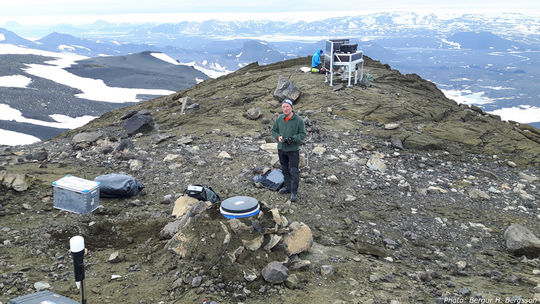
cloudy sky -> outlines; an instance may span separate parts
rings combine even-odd
[[[488,13],[497,12],[523,12],[540,15],[540,1],[522,0],[454,0],[450,1],[432,0],[414,0],[410,1],[396,0],[308,0],[267,0],[263,1],[259,0],[244,1],[236,0],[161,0],[155,1],[125,0],[6,0],[0,2],[0,26],[7,22],[14,21],[24,25],[28,24],[85,23],[91,23],[99,19],[114,22],[168,22],[174,20],[178,21],[180,16],[184,19],[197,20],[214,18],[219,19],[252,19],[256,18],[277,19],[299,19],[310,20],[341,15],[359,15],[376,11],[395,11],[402,10],[423,12],[427,11],[462,12],[484,12]]]

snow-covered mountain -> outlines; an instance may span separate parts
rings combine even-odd
[[[62,53],[26,48],[0,42],[0,144],[24,144],[53,137],[68,129],[75,128],[106,112],[144,100],[170,94],[189,87],[208,78],[205,74],[191,67],[182,65],[164,53],[149,51],[130,55],[89,58],[67,52]]]

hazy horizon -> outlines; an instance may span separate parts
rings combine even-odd
[[[483,1],[473,0],[469,1],[457,0],[452,2],[419,0],[405,2],[392,0],[366,1],[359,3],[352,3],[346,0],[324,1],[319,0],[290,2],[282,0],[262,2],[244,1],[176,1],[170,0],[160,1],[159,5],[144,1],[131,1],[121,0],[112,2],[104,0],[80,0],[76,1],[62,0],[53,0],[45,2],[37,0],[20,0],[0,4],[0,26],[15,22],[22,26],[51,26],[61,24],[91,24],[99,20],[115,23],[161,23],[187,21],[200,21],[212,19],[223,20],[253,20],[310,21],[342,16],[356,16],[379,12],[388,12],[401,11],[421,13],[456,14],[475,13],[490,14],[513,13],[521,13],[529,15],[540,15],[540,3],[526,0],[515,0],[510,7],[507,1],[498,0],[487,3]]]

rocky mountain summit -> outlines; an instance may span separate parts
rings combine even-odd
[[[303,73],[301,68],[310,64],[306,57],[264,66],[252,64],[226,76],[205,81],[186,90],[108,113],[84,126],[37,145],[1,149],[0,158],[0,270],[0,302],[45,288],[77,300],[68,245],[70,236],[84,235],[89,252],[85,259],[87,298],[99,303],[199,303],[206,299],[220,303],[479,303],[499,299],[504,303],[533,303],[540,300],[540,189],[539,174],[540,130],[513,122],[503,122],[497,117],[448,99],[431,83],[415,75],[404,75],[366,56],[365,79],[351,88],[339,82],[330,88],[321,74]],[[301,149],[299,202],[291,203],[287,197],[253,183],[253,177],[271,166],[278,166],[276,144],[269,134],[273,120],[281,111],[276,96],[288,96],[295,100],[294,110],[305,119],[308,135]],[[102,209],[83,215],[53,209],[52,182],[68,174],[88,179],[107,173],[124,173],[135,177],[146,187],[137,197],[101,199]],[[220,214],[219,205],[193,200],[182,194],[189,184],[209,184],[223,199],[238,195],[255,197],[262,205],[260,215],[230,221]]]

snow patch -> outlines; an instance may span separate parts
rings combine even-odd
[[[0,33],[0,41],[5,41],[6,40],[5,35]]]
[[[23,76],[24,75],[12,75],[10,76],[4,76],[0,77],[0,87],[11,87],[26,88],[30,83],[32,81],[31,78]]]
[[[155,95],[159,96],[172,94],[176,91],[167,90],[109,87],[100,79],[84,78],[70,73],[63,69],[72,65],[79,60],[86,59],[89,57],[68,53],[51,52],[25,48],[9,44],[0,44],[0,54],[30,54],[56,58],[55,60],[48,61],[43,64],[27,64],[26,73],[39,77],[47,79],[81,90],[83,92],[74,96],[81,98],[92,100],[116,103],[137,102],[141,101],[136,95]]]
[[[184,65],[190,66],[202,72],[211,78],[217,78],[224,75],[231,73],[232,71],[227,70],[226,68],[217,63],[213,63],[208,66],[209,67],[204,67],[200,65],[193,61],[194,62],[186,62],[180,63]],[[208,63],[205,59],[201,64],[206,66]]]
[[[59,45],[58,48],[59,50],[64,51],[74,51],[75,49],[75,47],[67,45]]]
[[[452,46],[456,49],[461,49],[461,47],[460,43],[447,40],[443,38],[444,39],[441,39],[442,42],[448,44]]]
[[[243,53],[244,52],[240,52],[239,54],[234,57],[239,58]]]
[[[138,94],[157,95],[168,95],[176,92],[169,90],[147,89],[140,89],[113,87],[108,86],[100,79],[96,79],[81,77],[70,73],[62,68],[62,62],[55,60],[46,62],[48,65],[34,64],[27,64],[27,68],[25,72],[35,76],[51,80],[64,85],[79,89],[83,92],[75,95],[77,97],[92,100],[115,103],[136,102],[142,101],[137,96]]]
[[[2,138],[2,145],[14,146],[17,145],[26,145],[41,141],[40,140],[40,139],[36,137],[22,133],[11,131],[0,129],[0,138]]]
[[[57,122],[51,122],[43,121],[35,119],[31,119],[25,118],[19,110],[12,108],[8,105],[4,104],[0,104],[0,120],[6,120],[18,122],[23,123],[28,123],[36,125],[51,127],[56,128],[72,129],[80,127],[84,125],[97,117],[87,115],[73,118],[65,115],[58,114],[48,115],[52,118]]]
[[[176,65],[180,65],[180,63],[179,63],[175,60],[169,56],[163,53],[151,53],[152,56],[166,62]]]

